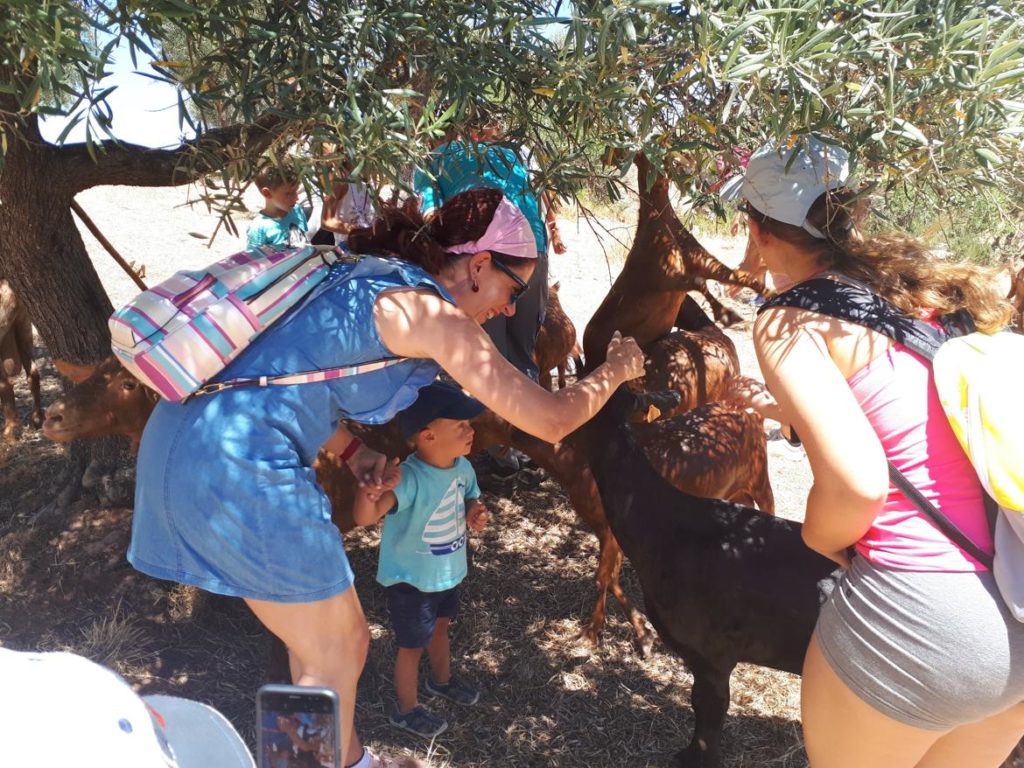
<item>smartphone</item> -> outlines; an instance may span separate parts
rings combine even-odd
[[[257,744],[259,768],[341,768],[339,702],[337,693],[331,688],[273,684],[260,687],[257,696]]]

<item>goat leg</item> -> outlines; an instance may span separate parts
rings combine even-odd
[[[41,395],[40,374],[32,359],[32,326],[27,317],[23,316],[15,325],[13,329],[15,347],[23,369],[28,380],[33,404],[33,408],[30,418],[32,425],[37,428],[41,427],[43,422],[43,412],[41,404]]]
[[[703,660],[691,668],[694,679],[691,691],[691,704],[695,717],[694,735],[688,747],[677,755],[681,768],[720,768],[722,764],[720,747],[722,728],[729,704],[729,683],[732,667],[721,669]]]
[[[645,617],[632,603],[621,587],[620,577],[624,556],[621,548],[614,536],[609,532],[610,545],[609,549],[613,550],[612,568],[608,585],[613,595],[619,603],[627,617],[634,631],[637,650],[642,659],[648,659],[653,651],[654,637],[654,632],[647,622]]]
[[[13,386],[3,367],[3,361],[0,361],[0,402],[5,420],[5,424],[2,435],[3,442],[14,442],[20,434],[20,426],[15,405],[15,399]]]
[[[716,322],[723,326],[728,327],[743,322],[743,318],[733,310],[726,307],[715,297],[706,285],[699,290],[710,306]]]
[[[617,579],[616,556],[621,563],[622,555],[609,528],[605,527],[603,531],[595,531],[599,540],[599,562],[595,582],[597,589],[597,598],[589,623],[582,628],[579,634],[580,638],[595,647],[599,646],[605,621],[607,592],[614,574]]]
[[[546,390],[550,391],[552,388],[552,377],[549,369],[548,371],[538,371],[538,384]],[[561,380],[561,374],[560,376],[560,382]]]
[[[743,269],[732,269],[722,262],[700,245],[690,236],[691,241],[675,232],[677,242],[684,251],[690,253],[690,262],[687,266],[687,270],[705,279],[712,279],[722,283],[737,285],[749,288],[760,294],[766,294],[766,287],[763,281],[754,274]]]

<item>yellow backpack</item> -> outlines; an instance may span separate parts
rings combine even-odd
[[[949,339],[941,345],[932,360],[934,379],[944,410],[959,441],[970,458],[986,491],[1002,508],[1024,513],[1024,336],[1004,331],[993,334],[975,332]]]

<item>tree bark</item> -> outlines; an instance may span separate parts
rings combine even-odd
[[[94,363],[110,355],[110,338],[107,321],[113,309],[73,219],[70,207],[76,193],[90,187],[108,184],[171,186],[186,183],[216,168],[184,163],[192,149],[188,144],[176,150],[156,150],[132,145],[107,143],[97,146],[97,161],[93,161],[82,145],[54,146],[45,142],[38,130],[38,120],[33,114],[17,122],[18,109],[9,96],[0,95],[0,128],[9,140],[0,175],[0,276],[7,277],[53,357],[77,363]],[[83,467],[117,467],[127,455],[123,438],[71,444],[68,476],[62,483],[64,489],[57,500],[41,500],[44,515],[54,522],[62,521],[64,509],[76,495]],[[232,126],[212,131],[192,142],[204,144],[202,156],[212,162],[227,157],[229,148],[244,147],[247,152],[261,153],[287,125],[281,118],[268,117],[251,126]]]

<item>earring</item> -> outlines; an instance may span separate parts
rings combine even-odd
[[[474,280],[471,287],[473,292],[479,292],[480,289],[478,283]]]

